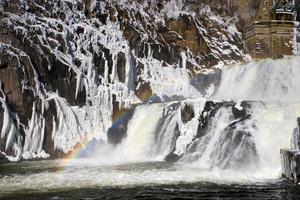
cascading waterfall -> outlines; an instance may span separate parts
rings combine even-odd
[[[213,95],[206,100],[200,99],[194,100],[192,108],[193,116],[186,123],[181,119],[183,106],[191,103],[190,100],[175,102],[153,104],[138,106],[128,126],[127,138],[121,144],[125,159],[149,160],[157,158],[161,160],[168,159],[169,154],[176,157],[175,161],[188,164],[201,169],[234,169],[240,171],[250,170],[259,176],[270,178],[277,178],[280,174],[280,159],[279,150],[290,146],[291,135],[296,124],[296,119],[300,114],[300,107],[298,96],[300,69],[297,65],[298,57],[292,57],[274,61],[269,60],[254,62],[243,65],[227,67],[223,70],[220,83]],[[170,106],[174,109],[167,115],[163,114]],[[206,107],[212,103],[215,107]]]
[[[219,87],[218,87],[214,94],[210,97],[211,99],[226,100],[237,100],[270,101],[289,101],[298,102],[300,99],[299,89],[300,83],[299,74],[300,76],[300,58],[295,56],[296,57],[288,57],[281,59],[274,60],[270,59],[262,60],[258,62],[254,61],[246,64],[241,65],[225,66],[222,70],[222,75]]]
[[[216,115],[212,121],[207,135],[200,139],[195,142],[197,146],[196,156],[194,158],[194,155],[190,156],[190,158],[184,158],[184,161],[189,162],[196,162],[196,164],[201,168],[205,168],[203,169],[209,168],[211,167],[211,163],[212,161],[211,156],[218,145],[222,135],[223,131],[228,125],[230,121],[230,111],[226,108],[221,108],[216,114]],[[187,154],[187,157],[189,157],[189,154]]]
[[[199,184],[213,182],[214,186],[220,184],[245,184],[262,183],[262,185],[276,182],[281,174],[280,149],[290,147],[292,133],[296,125],[296,120],[300,115],[300,101],[295,92],[298,86],[286,79],[281,79],[271,85],[261,80],[271,75],[275,77],[282,73],[291,73],[291,77],[300,76],[299,66],[291,60],[300,60],[299,58],[285,58],[279,62],[288,64],[279,66],[273,61],[253,62],[249,64],[224,69],[220,80],[221,85],[215,87],[214,95],[206,99],[201,98],[167,102],[142,104],[136,107],[126,126],[127,134],[119,144],[111,145],[99,144],[88,154],[92,159],[75,159],[70,161],[62,173],[51,173],[52,169],[46,168],[45,172],[27,175],[19,174],[2,177],[0,187],[1,191],[12,191],[25,189],[40,190],[46,190],[60,188],[74,188],[74,184],[78,188],[95,187],[112,187],[156,185],[169,185],[187,183]],[[18,123],[10,125],[6,123],[4,137],[11,138]],[[6,106],[5,98],[1,99],[3,108],[7,110],[6,121],[15,120],[14,115]],[[81,121],[80,112],[69,112],[69,122],[77,115]],[[42,126],[43,119],[34,113],[31,121],[40,121]],[[266,90],[258,90],[255,97],[254,85],[259,85]],[[256,82],[242,82],[245,77],[252,78]],[[277,93],[277,98],[272,99],[270,94]],[[65,106],[63,101],[56,99],[60,105]],[[33,134],[29,126],[28,137]],[[264,74],[252,73],[261,70]],[[282,85],[286,85],[285,90],[280,90]],[[40,153],[36,150],[32,149],[34,154]],[[226,94],[236,94],[235,97]],[[265,66],[270,70],[263,70]],[[240,92],[239,88],[246,89]],[[229,87],[222,86],[227,83]],[[227,70],[234,71],[230,74]],[[273,66],[269,68],[268,63]],[[230,77],[234,74],[235,78]]]
[[[127,132],[127,138],[124,142],[123,147],[124,145],[124,157],[129,160],[141,160],[147,158],[153,158],[154,155],[151,151],[153,142],[155,142],[155,133],[156,127],[159,121],[162,114],[162,105],[156,104],[150,106],[146,105],[141,107],[137,109],[132,119],[129,124],[129,128]]]
[[[174,105],[162,104],[159,103],[155,104],[143,105],[137,108],[134,115],[128,125],[127,137],[117,148],[119,152],[121,159],[125,161],[136,161],[163,160],[171,151],[174,145],[175,141],[175,137],[174,133],[176,132],[178,119],[178,111],[177,113],[178,106]]]

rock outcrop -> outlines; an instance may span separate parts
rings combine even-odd
[[[227,1],[218,1],[217,6],[210,7],[211,1],[204,2],[171,0],[165,1],[139,1],[125,0],[121,1],[91,0],[62,1],[54,0],[47,1],[31,0],[10,0],[0,2],[0,77],[2,84],[3,99],[0,115],[0,124],[2,128],[0,151],[5,152],[9,155],[26,158],[44,157],[44,151],[59,157],[73,150],[77,144],[83,145],[94,138],[106,141],[108,131],[112,126],[115,113],[129,110],[132,105],[150,100],[168,98],[189,98],[198,92],[189,84],[190,78],[200,73],[207,73],[222,65],[234,62],[241,62],[248,58],[244,53],[241,33],[235,28],[238,22],[229,11]],[[6,125],[5,116],[9,116],[6,106],[10,108],[10,113],[14,113],[19,120],[17,124],[18,133],[12,134],[11,129],[3,130]],[[175,92],[170,89],[175,82],[180,84]],[[11,137],[9,141],[10,145],[6,148],[7,137]],[[239,8],[233,8],[233,12]]]
[[[299,146],[300,142],[300,131],[299,133],[300,127],[300,118],[298,118],[297,121],[297,127],[294,131],[292,136],[291,145],[291,149],[280,149],[282,168],[282,176],[292,181],[296,184],[300,182],[300,150]]]

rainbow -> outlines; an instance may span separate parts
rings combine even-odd
[[[84,157],[85,153],[86,154],[85,150],[94,145],[95,140],[91,139],[88,139],[78,144],[69,152],[63,157],[60,164],[59,163],[59,168],[62,170],[66,169],[74,159],[78,159]],[[116,112],[115,112],[113,117],[112,118],[113,124],[112,122],[112,127],[118,125],[128,117],[128,114],[129,110],[124,110],[119,110]],[[152,92],[148,90],[145,90],[139,95],[142,102],[146,102],[153,97]],[[95,132],[100,131],[99,128],[97,128],[92,131]]]

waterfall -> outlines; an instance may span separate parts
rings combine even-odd
[[[200,169],[233,169],[237,171],[249,171],[260,176],[271,178],[280,177],[280,148],[290,148],[291,137],[296,124],[296,120],[300,115],[299,89],[300,80],[296,78],[300,76],[300,69],[297,64],[299,58],[292,57],[279,60],[267,60],[236,66],[226,66],[222,72],[220,83],[213,95],[206,100],[202,99],[188,100],[164,103],[149,104],[138,106],[128,126],[127,136],[119,147],[125,160],[169,160],[191,165]],[[191,110],[184,111],[185,106],[190,106]],[[191,115],[187,119],[181,118],[186,114]]]
[[[291,101],[296,102],[300,100],[300,95],[299,91],[300,87],[300,57],[287,57],[286,58],[274,60],[270,59],[262,60],[257,62],[255,61],[240,65],[226,66],[222,69],[222,73],[219,87],[217,89],[214,95],[210,97],[211,99],[226,100],[241,100],[239,99],[258,101]]]
[[[296,122],[296,118],[300,113],[300,104],[296,104],[252,102],[244,102],[240,105],[234,102],[213,102],[207,101],[198,112],[199,126],[190,126],[188,130],[193,133],[187,136],[185,125],[193,122],[195,118],[190,119],[188,122],[184,123],[181,117],[183,104],[188,103],[178,102],[162,103],[143,105],[137,108],[128,126],[127,136],[124,140],[116,149],[123,161],[162,161],[172,155],[178,157],[174,161],[204,170],[223,169],[223,170],[232,169],[238,172],[250,171],[260,177],[271,178],[277,178],[280,174],[280,148],[289,148],[292,133]],[[190,139],[181,140],[183,136]],[[210,104],[215,106],[208,106]]]
[[[142,106],[137,109],[132,119],[129,124],[127,135],[127,139],[125,140],[123,145],[126,147],[123,152],[125,157],[130,160],[141,160],[145,158],[151,158],[154,156],[151,151],[152,149],[152,143],[155,142],[155,133],[156,127],[162,114],[162,106],[158,104],[154,104],[149,106],[147,105]]]
[[[123,160],[130,161],[157,160],[163,160],[166,155],[171,152],[174,143],[176,127],[178,119],[178,113],[173,107],[169,107],[168,104],[152,104],[148,105],[143,105],[137,108],[131,120],[128,125],[127,138],[120,144],[118,149],[120,152]]]

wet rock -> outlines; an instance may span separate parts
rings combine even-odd
[[[4,155],[0,153],[0,164],[3,163],[7,163],[8,161],[5,155]]]
[[[297,126],[294,130],[292,137],[291,146],[292,149],[296,149],[300,150],[300,118],[298,118],[297,121]]]
[[[199,120],[200,122],[197,135],[198,138],[203,136],[207,133],[207,129],[209,125],[210,120],[213,118],[218,110],[222,105],[221,101],[220,103],[211,101],[207,101],[201,115]]]
[[[182,157],[176,154],[172,153],[168,155],[167,155],[164,160],[167,162],[176,162]]]
[[[181,111],[181,118],[183,123],[187,123],[189,121],[193,118],[195,117],[195,115],[194,110],[192,105],[185,104],[182,108]]]
[[[253,136],[251,132],[247,130],[246,122],[247,118],[241,118],[241,119],[232,123],[225,128],[222,139],[218,143],[223,145],[220,145],[219,150],[223,154],[217,154],[216,152],[217,157],[212,165],[218,166],[224,169],[237,169],[242,168],[246,166],[247,168],[256,167],[256,163],[258,163],[259,158]],[[232,152],[238,151],[236,150],[240,150],[238,154]],[[227,159],[221,159],[225,157]],[[212,154],[214,155],[214,151]]]
[[[188,162],[194,162],[202,158],[206,147],[210,141],[214,134],[220,134],[210,155],[210,162],[211,167],[219,167],[225,169],[229,168],[234,169],[239,169],[245,167],[249,169],[255,168],[259,159],[251,129],[252,127],[255,132],[255,126],[251,120],[251,116],[248,109],[250,109],[252,102],[244,102],[240,103],[243,109],[239,110],[235,108],[236,104],[235,102],[221,102],[207,101],[201,111],[199,118],[199,124],[196,137],[187,145],[186,152],[177,159]],[[219,130],[218,124],[218,120],[228,120],[228,125]],[[170,158],[174,157],[171,153]],[[217,133],[213,132],[217,130]]]
[[[300,181],[300,150],[293,150],[281,149],[280,154],[281,154],[282,172],[282,176],[294,182],[295,183],[299,183]]]
[[[126,75],[126,59],[129,59],[127,58],[126,58],[124,53],[119,53],[117,61],[117,71],[118,77],[121,82],[125,83],[127,73]]]
[[[113,112],[112,119],[113,123],[107,134],[108,138],[108,142],[115,145],[120,144],[125,137],[126,137],[128,126],[129,121],[132,119],[134,113],[135,107],[133,106],[132,108],[126,109],[119,106],[119,103],[114,100],[113,108]]]
[[[288,179],[294,182],[295,183],[299,183],[300,181],[300,144],[300,134],[299,130],[300,126],[300,118],[298,118],[297,121],[297,128],[294,130],[291,141],[291,149],[281,149],[280,152],[281,157],[282,175],[283,177]]]

